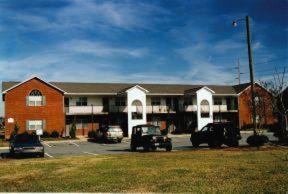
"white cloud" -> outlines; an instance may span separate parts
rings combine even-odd
[[[147,53],[147,49],[143,48],[138,48],[134,49],[114,47],[103,44],[105,43],[82,40],[73,40],[63,44],[58,47],[60,47],[59,49],[69,52],[82,53],[91,54],[95,56],[102,57],[112,56],[119,55],[123,57],[124,56],[137,57],[141,57]]]

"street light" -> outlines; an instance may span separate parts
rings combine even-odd
[[[254,71],[252,53],[250,33],[250,27],[249,18],[248,14],[245,18],[237,19],[239,20],[234,20],[232,23],[233,27],[235,27],[237,26],[237,22],[245,20],[246,24],[247,41],[248,53],[249,62],[250,78],[251,96],[252,100],[252,112],[253,130],[255,136],[256,134],[256,111],[255,102],[254,85]]]

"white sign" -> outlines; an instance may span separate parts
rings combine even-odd
[[[8,123],[14,123],[14,119],[12,118],[8,118]]]
[[[36,129],[36,135],[43,135],[43,130],[42,129],[38,129],[37,131]]]

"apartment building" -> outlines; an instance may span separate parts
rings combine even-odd
[[[103,125],[120,125],[126,136],[130,136],[132,127],[138,124],[151,123],[160,126],[162,130],[166,129],[170,132],[177,132],[190,131],[196,128],[200,129],[209,122],[222,121],[230,121],[240,127],[251,122],[251,112],[249,106],[249,84],[244,84],[235,86],[215,85],[192,85],[170,84],[148,84],[114,83],[82,83],[60,82],[47,82],[37,77],[34,77],[22,82],[2,82],[2,95],[5,109],[6,139],[10,136],[16,123],[20,128],[20,132],[40,129],[50,132],[56,130],[63,136],[68,136],[70,127],[73,121],[76,125],[78,136],[87,135],[89,130],[96,130]],[[267,108],[267,113],[265,123],[272,123],[275,121],[271,109]],[[262,93],[257,97],[270,96],[265,89],[257,84],[254,87]]]

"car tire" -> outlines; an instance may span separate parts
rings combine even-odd
[[[166,146],[166,151],[169,152],[172,150],[172,144],[170,142],[170,144]]]
[[[44,158],[44,153],[40,153],[42,154],[39,154],[39,157]]]
[[[135,152],[137,149],[137,147],[133,145],[130,145],[130,148],[132,152]]]
[[[122,142],[122,139],[118,139],[117,142],[120,143]]]
[[[222,145],[222,143],[221,142],[217,140],[214,140],[208,143],[209,147],[214,147],[215,148],[223,146]]]
[[[199,143],[197,142],[192,142],[192,146],[195,147],[199,147]]]
[[[148,152],[150,150],[150,146],[148,145],[144,145],[146,146],[143,146],[144,151]]]

